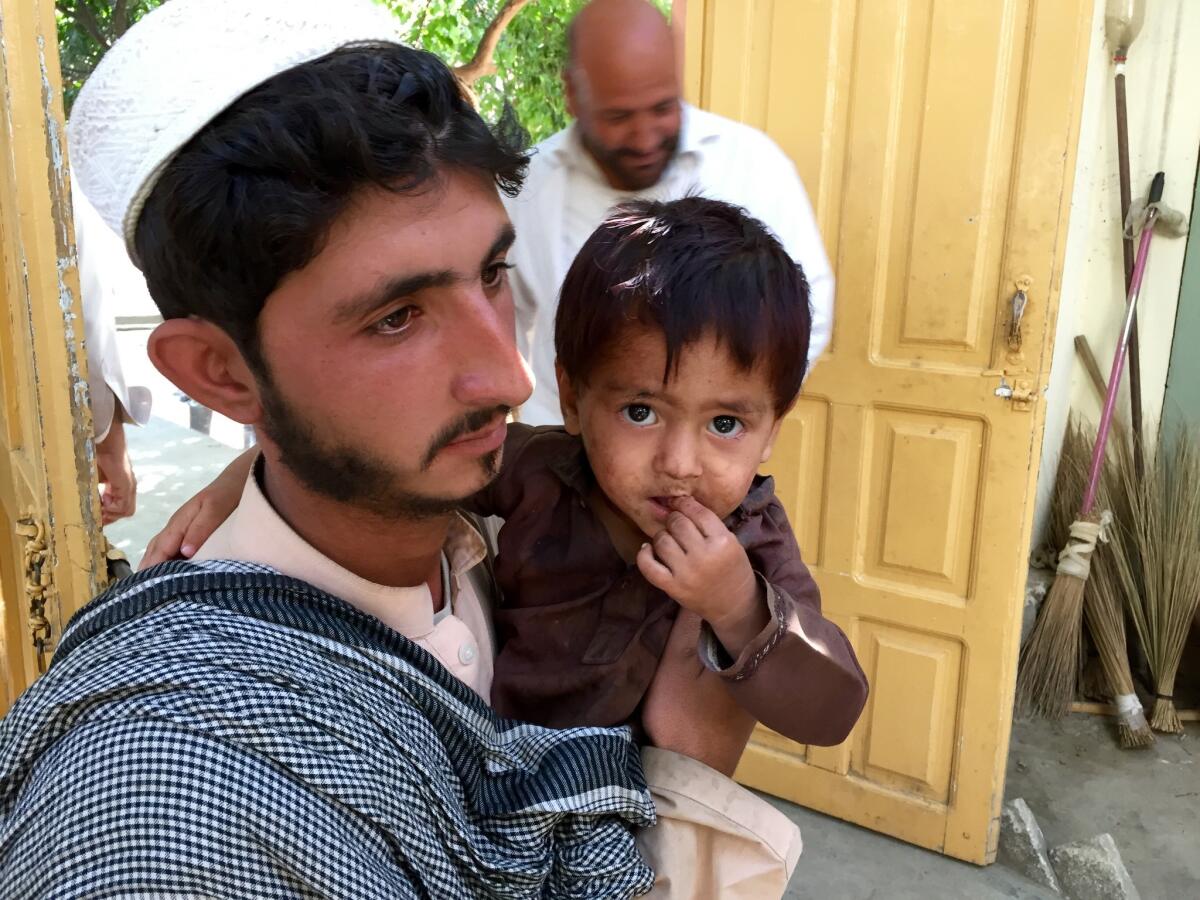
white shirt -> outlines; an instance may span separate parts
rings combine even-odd
[[[254,465],[237,508],[197,551],[195,560],[228,559],[267,565],[339,598],[374,617],[431,653],[448,671],[479,694],[489,705],[495,647],[485,574],[480,564],[487,553],[481,535],[460,515],[454,519],[443,552],[450,583],[444,608],[435,613],[429,586],[393,587],[371,583],[326,557],[294,531],[275,511],[258,484]]]
[[[145,424],[149,419],[151,403],[150,390],[140,386],[126,387],[118,346],[114,315],[120,298],[127,298],[131,293],[148,296],[144,278],[129,258],[123,240],[109,228],[82,192],[73,186],[72,202],[84,326],[84,341],[88,360],[89,382],[95,439],[98,443],[106,438],[115,416],[127,423]]]
[[[679,151],[656,186],[632,193],[612,188],[583,146],[574,125],[535,146],[524,188],[518,198],[504,200],[518,236],[508,258],[515,264],[512,280],[517,322],[518,346],[533,371],[535,385],[532,397],[518,411],[520,421],[535,425],[562,423],[555,377],[553,335],[559,290],[574,256],[613,206],[628,199],[673,200],[692,193],[740,205],[771,228],[795,260],[801,264],[809,283],[813,319],[809,355],[810,366],[828,346],[832,327],[834,280],[808,196],[791,160],[771,139],[757,129],[684,104]]]

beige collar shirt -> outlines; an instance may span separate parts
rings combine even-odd
[[[288,576],[295,577],[341,599],[377,619],[430,652],[452,674],[489,702],[493,670],[494,642],[484,560],[487,552],[482,536],[460,515],[454,519],[443,552],[447,603],[436,613],[428,586],[390,587],[369,582],[334,562],[304,540],[278,514],[263,493],[256,476],[257,464],[247,481],[238,507],[197,552],[194,559],[228,559],[267,565]]]

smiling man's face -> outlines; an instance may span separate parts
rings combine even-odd
[[[482,175],[450,170],[425,190],[412,194],[365,190],[335,223],[320,253],[308,265],[286,277],[269,297],[258,321],[259,349],[267,371],[260,375],[263,441],[309,489],[385,517],[442,515],[487,484],[498,470],[506,412],[526,400],[532,387],[515,345],[514,314],[505,261],[513,232],[493,184]]]
[[[660,180],[678,150],[682,125],[681,91],[673,36],[664,18],[653,6],[640,0],[609,1],[585,5],[572,27],[571,53],[565,80],[567,108],[576,119],[582,142],[611,186],[620,190],[633,191],[649,188]]]

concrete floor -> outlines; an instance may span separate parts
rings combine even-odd
[[[800,826],[805,848],[785,896],[786,900],[923,900],[1000,900],[1006,898],[1037,900],[1056,897],[1017,873],[1000,866],[982,868],[942,856],[774,798],[768,798]]]
[[[1192,722],[1181,736],[1158,735],[1155,746],[1139,751],[1120,750],[1107,719],[1075,714],[1059,723],[1017,723],[1010,749],[1006,796],[1024,798],[1038,819],[1050,846],[1081,840],[1106,831],[1113,836],[1130,873],[1144,900],[1200,898],[1200,728]]]
[[[1193,724],[1182,738],[1161,738],[1153,749],[1137,752],[1120,751],[1104,719],[1074,715],[1062,723],[1018,722],[1014,728],[1008,771],[1007,797],[1024,797],[1036,815],[1051,846],[1083,839],[1104,831],[1111,832],[1144,899],[1200,897],[1200,775],[1193,764],[1200,730]],[[1044,898],[1053,896],[1028,880],[1000,866],[981,868],[925,851],[786,802],[772,800],[802,827],[805,849],[786,897],[843,900],[992,900],[996,898]],[[157,417],[146,427],[129,431],[129,444],[140,487],[138,515],[108,528],[109,537],[136,565],[148,541],[177,506],[210,480],[236,453],[240,432],[228,428],[223,443]],[[174,419],[185,415],[174,399],[155,391],[159,411],[166,405]]]

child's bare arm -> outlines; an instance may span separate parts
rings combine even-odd
[[[642,705],[642,724],[650,744],[697,759],[729,777],[733,774],[754,726],[754,718],[736,702],[720,676],[706,667],[696,655],[703,620],[687,610],[680,610],[652,682]]]
[[[776,501],[763,520],[763,529],[748,554],[715,515],[691,499],[677,507],[692,527],[673,516],[668,525],[671,541],[658,539],[639,556],[639,565],[648,580],[703,617],[709,626],[701,633],[700,658],[721,679],[739,705],[768,727],[798,742],[829,746],[845,740],[865,704],[868,683],[842,630],[821,615],[819,590],[804,565],[784,513]],[[699,531],[704,541],[697,541],[691,530]]]
[[[236,508],[258,451],[252,448],[234,459],[215,480],[182,505],[171,517],[165,527],[151,540],[139,565],[139,569],[180,557],[190,558]]]

